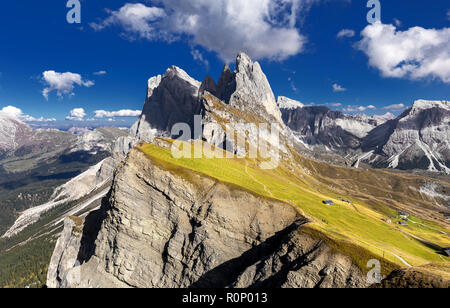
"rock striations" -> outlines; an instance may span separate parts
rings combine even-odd
[[[364,139],[362,145],[363,152],[370,152],[374,155],[367,156],[365,160],[371,160],[377,166],[404,169],[411,169],[416,168],[431,171],[438,171],[450,174],[450,101],[434,101],[418,100],[402,114],[397,119],[389,121],[378,127],[369,133]]]
[[[333,251],[320,241],[301,233],[302,224],[307,221],[290,205],[260,197],[197,174],[185,178],[182,173],[169,172],[149,159],[135,148],[118,169],[109,195],[104,199],[102,208],[83,219],[67,218],[64,231],[59,239],[50,264],[47,283],[49,287],[365,287],[365,277],[349,258]]]

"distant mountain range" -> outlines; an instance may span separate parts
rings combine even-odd
[[[450,101],[434,101],[418,100],[409,108],[396,118],[391,114],[380,116],[348,115],[337,111],[333,111],[326,107],[318,107],[312,106],[306,107],[280,104],[284,122],[294,133],[296,139],[310,149],[317,151],[324,150],[353,157],[352,166],[358,167],[361,161],[378,168],[395,168],[404,170],[417,169],[450,173]]]
[[[34,129],[20,120],[8,116],[0,112],[0,232],[3,233],[17,218],[15,213],[24,211],[30,208],[47,202],[57,187],[72,179],[111,155],[117,138],[127,135],[127,131],[115,128],[101,128],[86,131],[78,135],[53,129]]]

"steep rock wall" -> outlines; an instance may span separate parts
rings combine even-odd
[[[85,221],[79,222],[80,233],[74,232],[74,225],[68,222],[53,255],[48,274],[48,286],[53,287],[287,287],[366,287],[365,277],[349,258],[334,252],[320,241],[299,232],[303,224],[307,222],[294,208],[284,203],[260,197],[198,174],[168,171],[149,160],[144,154],[134,149],[123,164],[119,167],[110,193],[104,200],[102,208],[88,216]]]

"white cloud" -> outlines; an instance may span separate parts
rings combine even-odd
[[[118,25],[122,26],[126,32],[138,35],[142,38],[152,39],[155,38],[156,30],[150,23],[165,16],[165,13],[163,9],[156,7],[147,7],[146,5],[139,3],[131,4],[133,3],[127,3],[117,11],[105,10],[111,15],[101,22],[99,23],[90,23],[90,25],[94,30],[99,31],[109,26]]]
[[[350,38],[355,36],[355,31],[350,29],[342,29],[342,30],[338,32],[337,37],[337,38],[341,38],[348,37]]]
[[[403,104],[395,104],[391,105],[383,107],[384,110],[401,110],[405,108],[405,105]]]
[[[126,110],[113,111],[97,110],[93,113],[95,113],[95,118],[104,118],[123,117],[137,117],[141,115],[141,111],[137,110],[130,110],[126,109]]]
[[[68,116],[67,115],[66,120],[73,121],[83,121],[86,116],[86,113],[84,109],[82,108],[75,108],[70,111],[70,116]]]
[[[106,74],[108,73],[104,70],[102,70],[100,71],[92,73],[97,76],[107,75]]]
[[[396,27],[392,25],[387,25],[379,22],[368,26],[361,32],[363,39],[355,45],[369,57],[369,65],[380,70],[383,77],[408,78],[415,80],[428,77],[441,79],[444,83],[450,83],[450,28],[436,29],[426,29],[419,27],[414,27],[404,31],[397,31]]]
[[[54,118],[45,118],[41,116],[42,117],[37,118],[27,115],[23,115],[22,120],[22,121],[27,122],[54,122],[57,120]]]
[[[22,110],[13,106],[5,106],[7,107],[3,107],[0,111],[1,112],[6,115],[12,118],[14,118],[18,119],[22,114]]]
[[[48,101],[48,96],[52,91],[56,91],[58,97],[62,97],[65,95],[71,96],[75,94],[73,92],[75,85],[87,87],[90,87],[94,85],[94,81],[84,80],[80,74],[68,72],[64,73],[59,73],[51,70],[43,72],[42,76],[43,82],[48,86],[41,91],[43,95]]]
[[[342,110],[345,112],[363,112],[369,110],[375,110],[376,108],[375,106],[371,105],[367,106],[348,106]]]
[[[91,23],[91,27],[98,31],[111,26],[120,26],[123,30],[122,34],[131,39],[141,38],[151,40],[173,41],[182,39],[187,41],[192,47],[201,46],[210,51],[214,51],[224,60],[228,62],[234,59],[238,51],[243,51],[256,59],[266,58],[273,60],[282,60],[299,53],[304,49],[306,38],[298,31],[299,16],[304,15],[311,5],[320,0],[247,0],[243,1],[229,0],[193,0],[187,1],[165,0],[157,0],[158,7],[150,7],[140,3],[128,3],[116,11],[107,10],[109,17],[98,23]]]
[[[333,92],[343,92],[347,91],[347,89],[336,83],[335,82],[332,86],[333,90]]]
[[[12,106],[6,106],[1,109],[0,112],[12,118],[17,119],[24,122],[53,122],[57,120],[53,118],[46,118],[42,117],[36,118],[29,115],[23,114],[22,110],[16,107]]]

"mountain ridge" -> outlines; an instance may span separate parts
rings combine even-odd
[[[429,239],[442,245],[446,240],[448,225],[443,221],[437,204],[446,201],[435,193],[433,200],[424,197],[422,186],[425,178],[390,174],[386,171],[358,170],[330,165],[303,157],[292,148],[291,129],[283,128],[278,149],[281,153],[279,168],[265,171],[257,168],[260,158],[250,159],[246,156],[257,141],[255,132],[237,132],[248,141],[241,147],[231,146],[233,156],[230,160],[212,159],[176,159],[169,153],[174,142],[168,123],[175,119],[159,118],[152,123],[151,108],[164,104],[167,96],[169,105],[174,97],[180,97],[178,109],[201,110],[200,116],[205,122],[219,124],[213,134],[204,134],[202,140],[188,139],[183,145],[193,147],[208,144],[221,151],[230,140],[226,128],[237,130],[242,123],[269,123],[277,118],[267,107],[276,104],[261,75],[254,79],[264,83],[242,92],[234,78],[243,70],[232,73],[226,66],[218,84],[208,75],[201,84],[186,81],[187,76],[172,68],[174,75],[151,79],[146,106],[129,139],[119,141],[124,159],[118,166],[111,188],[100,209],[91,212],[85,219],[74,217],[68,218],[53,255],[48,274],[48,285],[52,287],[203,287],[207,286],[226,287],[276,286],[281,287],[367,287],[364,269],[368,259],[381,258],[385,275],[400,266],[441,260],[435,250],[420,242]],[[326,128],[327,119],[347,118],[328,109],[320,109],[327,116],[325,122],[313,115],[307,123],[311,132]],[[401,210],[411,212],[409,229],[403,230],[396,217]],[[247,77],[259,72],[258,65],[248,63],[243,69]],[[445,183],[435,184],[433,191],[448,189]],[[359,117],[348,117],[369,123],[378,120]],[[254,197],[258,200],[257,214],[252,214]],[[272,212],[266,217],[262,217],[266,210],[265,203]],[[175,112],[175,116],[188,117],[194,115]],[[273,229],[274,221],[281,218],[283,222]],[[422,241],[405,241],[405,237],[418,238]],[[139,136],[152,136],[151,140],[139,140]],[[322,202],[333,199],[333,207]],[[238,91],[239,95],[230,94],[227,89]],[[269,98],[264,104],[259,101],[260,97]],[[281,242],[281,246],[274,245],[271,239]]]

